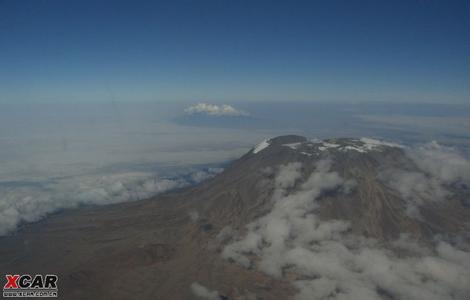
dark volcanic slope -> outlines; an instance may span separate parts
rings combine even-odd
[[[220,175],[198,186],[163,195],[143,201],[98,207],[85,207],[54,215],[38,223],[26,225],[19,231],[11,236],[0,238],[0,269],[5,273],[59,273],[59,291],[63,299],[191,299],[195,297],[190,288],[191,284],[198,282],[231,299],[243,296],[249,299],[288,299],[297,293],[288,276],[271,277],[256,268],[247,269],[222,258],[221,253],[227,242],[219,232],[228,226],[242,235],[246,225],[269,212],[273,205],[272,197],[276,187],[275,175],[279,166],[292,162],[300,162],[302,177],[307,178],[315,169],[317,161],[330,160],[332,170],[351,183],[351,189],[348,193],[332,190],[321,195],[316,213],[323,220],[338,219],[350,221],[350,233],[383,241],[399,238],[400,233],[407,233],[423,243],[431,243],[436,234],[453,239],[465,231],[464,225],[470,220],[469,210],[463,205],[465,187],[452,185],[453,193],[444,200],[427,203],[421,207],[419,217],[413,217],[407,210],[407,200],[382,178],[383,170],[405,169],[411,172],[418,169],[416,163],[407,156],[402,148],[365,140],[341,139],[311,142],[300,136],[283,136],[269,141],[237,160]],[[385,293],[383,299],[390,298]]]

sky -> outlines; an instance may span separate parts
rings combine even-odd
[[[470,100],[470,5],[467,1],[408,0],[404,1],[175,1],[108,1],[0,0],[0,102],[94,102],[114,100],[121,101],[201,101],[234,103],[256,101],[332,101],[427,102],[464,103]]]

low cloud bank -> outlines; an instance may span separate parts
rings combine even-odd
[[[249,116],[249,113],[235,108],[233,106],[224,104],[220,105],[204,103],[199,103],[189,107],[185,109],[185,113],[190,114],[203,114],[215,116]]]
[[[456,182],[470,183],[470,161],[461,155],[453,148],[440,145],[434,141],[425,145],[414,149],[410,150],[408,154],[422,170],[445,184],[450,184]]]
[[[219,168],[205,168],[207,169],[194,171],[169,178],[162,178],[155,174],[144,172],[128,172],[105,175],[85,175],[62,179],[47,183],[19,186],[15,185],[11,186],[4,184],[0,186],[0,236],[13,232],[22,222],[36,222],[49,214],[63,209],[72,208],[88,204],[101,205],[145,199],[160,193],[198,183],[209,178],[223,170]]]
[[[411,148],[406,149],[406,154],[412,161],[416,165],[418,170],[411,171],[407,169],[394,169],[382,170],[379,176],[384,183],[398,192],[401,197],[406,201],[408,215],[415,218],[420,218],[419,207],[426,203],[443,201],[452,195],[450,187],[457,188],[465,186],[470,186],[470,161],[460,154],[455,149],[440,145],[436,142],[431,142],[419,147]]]
[[[276,188],[273,194],[273,208],[268,214],[249,224],[246,233],[224,248],[222,256],[247,268],[257,269],[273,277],[294,279],[294,284],[299,291],[296,297],[302,299],[467,299],[470,295],[470,254],[458,249],[443,241],[437,241],[433,249],[424,248],[404,237],[391,243],[394,246],[386,247],[375,240],[354,235],[348,232],[349,223],[341,220],[321,221],[315,213],[319,197],[325,192],[345,193],[353,187],[352,183],[340,177],[338,173],[330,171],[331,160],[318,161],[315,171],[303,182],[300,163],[291,163],[281,167],[275,179]],[[392,248],[402,248],[410,255],[399,255]],[[449,175],[441,169],[432,168],[442,174]]]

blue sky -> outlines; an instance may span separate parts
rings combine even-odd
[[[468,102],[470,98],[470,6],[468,1],[228,1],[223,0],[207,1],[26,1],[0,0],[0,102],[39,101],[185,101],[235,102],[240,101],[376,101],[399,102]]]

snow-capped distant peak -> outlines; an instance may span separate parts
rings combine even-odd
[[[255,154],[258,153],[263,150],[269,146],[270,146],[269,140],[267,139],[265,140],[264,140],[255,147],[252,152]]]

